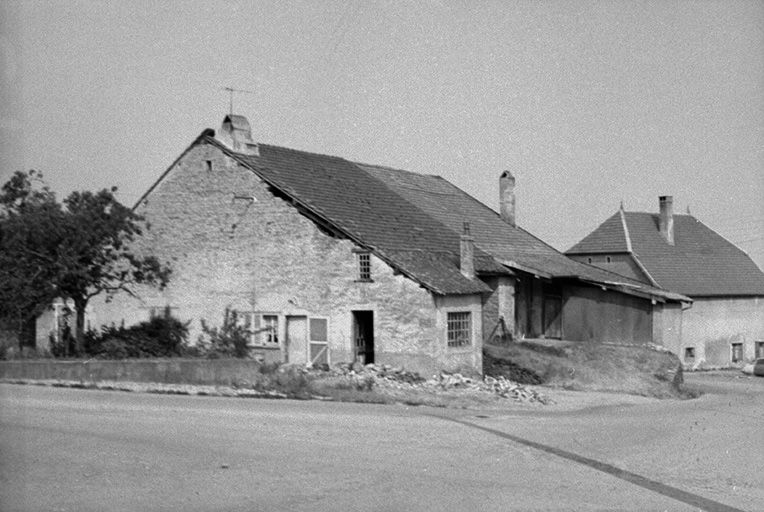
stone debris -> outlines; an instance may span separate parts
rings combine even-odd
[[[374,386],[403,390],[408,389],[418,389],[433,392],[465,390],[466,391],[491,393],[500,397],[521,402],[537,402],[543,404],[553,403],[550,399],[534,389],[507,379],[501,376],[497,378],[486,376],[482,379],[465,376],[459,373],[441,373],[426,379],[417,373],[408,371],[398,367],[371,364],[363,366],[356,364],[339,364],[327,370],[321,370],[322,373],[328,373],[333,376],[344,376],[357,385],[356,389],[370,389]]]
[[[403,393],[422,391],[433,394],[458,392],[491,394],[495,396],[520,402],[551,404],[552,400],[534,389],[502,377],[495,378],[488,375],[482,379],[465,376],[459,373],[441,373],[426,379],[416,372],[408,371],[400,367],[370,364],[365,366],[355,363],[341,363],[330,367],[312,368],[301,365],[282,365],[276,372],[295,372],[317,380],[328,379],[338,379],[356,390],[363,391],[377,390]],[[25,379],[5,380],[5,382],[119,391],[128,391],[166,394],[239,397],[244,398],[289,398],[288,394],[270,389],[254,389],[251,383],[243,381],[230,386],[157,383],[119,382],[113,381],[87,382],[54,380],[38,381]],[[314,394],[313,399],[329,399]]]

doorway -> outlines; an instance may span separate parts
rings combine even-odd
[[[364,364],[369,364],[374,363],[374,311],[352,311],[353,317],[353,327],[354,361]]]
[[[285,362],[303,364],[307,362],[307,316],[286,316]]]

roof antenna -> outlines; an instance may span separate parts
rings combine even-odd
[[[623,211],[624,209],[624,203],[623,199],[621,199],[620,204],[620,210]]]
[[[229,114],[233,116],[233,96],[234,92],[252,94],[257,94],[253,91],[238,89],[228,86],[220,88],[228,92],[229,92]]]

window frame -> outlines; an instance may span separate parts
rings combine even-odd
[[[356,263],[357,277],[354,282],[368,283],[373,282],[372,271],[372,266],[371,251],[363,249],[354,249],[353,252],[356,257]]]
[[[150,321],[156,318],[162,318],[167,317],[166,312],[169,313],[169,317],[177,319],[179,318],[177,314],[179,310],[178,306],[173,306],[169,304],[167,304],[160,306],[148,306],[148,316]]]
[[[764,340],[756,340],[754,343],[754,359],[764,359]]]
[[[468,348],[473,346],[473,326],[472,311],[457,310],[459,311],[446,311],[446,345],[448,349],[461,349]],[[467,333],[466,340],[460,340],[459,337],[465,333]],[[456,318],[457,315],[464,316],[460,318]]]
[[[281,324],[281,317],[277,312],[263,311],[237,311],[237,323],[247,331],[248,335],[248,346],[262,348],[280,348],[281,344],[279,328]],[[275,325],[268,330],[266,326],[265,317],[275,318]]]
[[[730,348],[731,346],[731,362],[734,363],[742,362],[744,358],[743,349],[743,343],[731,343]],[[736,352],[739,352],[738,357],[736,357]]]

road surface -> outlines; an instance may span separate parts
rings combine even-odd
[[[154,395],[0,384],[0,511],[123,511],[148,510],[218,511],[449,510],[764,510],[764,379],[732,379],[729,375],[689,379],[695,384],[712,391],[697,400],[653,402],[569,412],[517,410],[503,413],[317,402]]]

